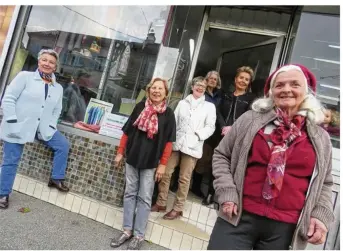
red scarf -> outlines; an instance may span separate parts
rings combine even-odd
[[[145,107],[137,119],[134,123],[133,126],[137,126],[138,128],[139,129],[147,133],[148,138],[152,139],[155,134],[157,134],[158,130],[158,120],[157,113],[162,113],[166,111],[167,106],[165,101],[156,106],[152,103],[150,99],[147,99],[145,103]]]
[[[279,109],[277,109],[277,117],[274,123],[277,127],[271,132],[270,138],[273,144],[271,150],[272,152],[270,160],[267,167],[267,176],[263,188],[262,192],[263,198],[269,200],[279,196],[282,187],[287,157],[287,153],[286,152],[291,143],[298,137],[301,136],[301,128],[304,123],[306,117],[299,115],[294,116],[292,120],[289,119],[286,114]]]

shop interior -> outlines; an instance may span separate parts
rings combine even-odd
[[[206,76],[207,72],[213,70],[217,70],[220,74],[222,82],[222,87],[225,92],[233,91],[234,86],[233,86],[236,69],[242,66],[250,66],[255,72],[255,78],[252,87],[252,92],[260,96],[263,90],[264,80],[268,77],[274,54],[275,44],[260,46],[256,45],[269,40],[273,37],[262,35],[252,34],[219,29],[210,29],[205,31],[200,50],[199,55],[194,74],[194,76]]]

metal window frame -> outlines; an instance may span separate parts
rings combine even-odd
[[[269,40],[254,44],[248,46],[240,47],[223,52],[219,58],[217,62],[217,71],[219,72],[221,67],[223,55],[227,53],[243,50],[247,49],[254,48],[270,44],[276,43],[276,46],[274,52],[273,59],[270,71],[270,74],[277,68],[279,59],[281,54],[282,48],[283,43],[285,38],[283,35],[282,37],[272,38],[274,39],[269,39]]]
[[[286,32],[281,32],[266,30],[258,29],[260,28],[243,27],[235,25],[225,24],[221,24],[213,22],[208,21],[211,8],[211,6],[206,6],[201,26],[199,30],[199,35],[197,39],[191,67],[188,77],[187,85],[184,90],[183,97],[184,99],[190,91],[190,83],[194,75],[195,70],[197,63],[200,50],[205,30],[214,29],[218,29],[239,32],[247,33],[252,34],[269,36],[274,37],[277,44],[275,51],[271,68],[270,73],[271,73],[281,64],[285,63],[286,56],[290,53],[289,49],[290,41],[292,34],[294,25],[295,15],[299,9],[298,7],[294,9],[291,15],[289,24]],[[220,69],[221,59],[217,61],[217,69]],[[271,40],[266,41],[266,43],[270,42]],[[257,44],[251,46],[257,46]]]
[[[200,50],[202,43],[205,30],[205,27],[208,20],[210,9],[210,7],[206,5],[205,9],[202,22],[200,27],[198,36],[196,41],[196,45],[194,49],[193,58],[191,58],[192,63],[191,64],[191,68],[189,72],[187,81],[186,86],[184,90],[184,92],[182,96],[184,98],[187,96],[190,90],[191,86],[190,84],[193,78],[198,59]]]

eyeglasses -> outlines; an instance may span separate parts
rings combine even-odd
[[[205,85],[198,83],[194,85],[197,87],[200,87],[204,89],[206,89],[206,85]]]

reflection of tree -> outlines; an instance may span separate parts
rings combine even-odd
[[[109,77],[112,78],[116,77],[117,76],[118,68],[119,67],[121,58],[123,53],[125,49],[125,46],[123,42],[119,41],[117,43],[116,41],[115,47],[113,53],[113,57],[112,55],[113,60],[111,64],[112,64],[109,74]]]

